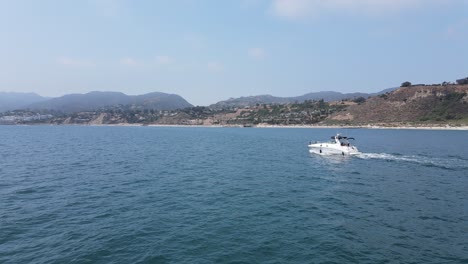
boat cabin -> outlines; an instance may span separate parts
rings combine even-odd
[[[333,143],[340,144],[342,146],[350,146],[350,144],[348,140],[354,140],[354,138],[350,137],[342,136],[338,134],[338,135],[330,137],[336,142]]]

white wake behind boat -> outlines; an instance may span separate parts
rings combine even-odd
[[[356,147],[350,144],[349,140],[354,140],[354,138],[350,137],[343,136],[339,134],[331,137],[332,140],[328,142],[317,142],[313,143],[311,142],[308,146],[310,154],[311,153],[322,155],[356,155],[360,153]]]

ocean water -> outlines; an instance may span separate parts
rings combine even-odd
[[[295,129],[219,128],[120,127],[49,126],[0,126],[0,263],[468,263],[468,131]],[[364,154],[354,157],[327,157],[308,154],[308,141],[327,140],[338,131],[357,138],[356,144]]]

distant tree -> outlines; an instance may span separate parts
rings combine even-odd
[[[401,87],[410,87],[412,85],[411,82],[407,81],[405,83],[404,81],[401,85]]]
[[[363,97],[360,97],[356,98],[352,101],[359,104],[366,102],[365,101],[367,100]]]
[[[324,109],[325,108],[329,105],[328,104],[324,102],[324,99],[320,99],[318,102],[318,106],[320,109]]]
[[[462,79],[456,80],[456,83],[460,85],[464,85],[468,84],[468,77],[464,79]]]
[[[384,99],[385,101],[388,97],[388,95],[386,94],[383,94],[379,95],[379,97]]]

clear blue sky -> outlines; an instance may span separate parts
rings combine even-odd
[[[69,93],[83,93],[91,91],[119,91],[129,94],[139,94],[156,91],[180,94],[193,104],[206,105],[231,97],[265,94],[280,96],[294,96],[323,90],[372,92],[399,85],[406,80],[416,83],[438,83],[468,76],[468,0],[166,0],[81,0],[0,0],[0,91],[35,92],[45,96],[58,96]]]

